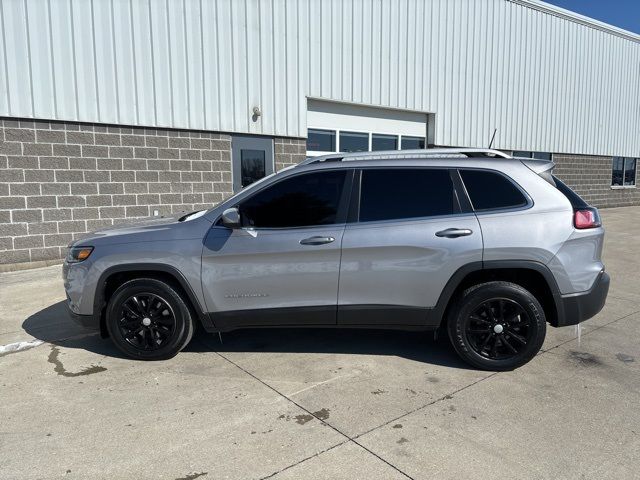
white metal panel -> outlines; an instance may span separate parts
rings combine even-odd
[[[320,101],[309,99],[308,104],[307,123],[309,128],[316,128],[334,130],[343,130],[361,132],[370,132],[384,134],[404,135],[422,137],[427,138],[427,115],[422,113],[367,107],[357,105]]]
[[[57,8],[64,11],[65,15],[50,15],[51,37],[51,44],[53,60],[53,76],[54,80],[56,116],[73,119],[77,118],[75,94],[77,90],[73,68],[69,68],[67,62],[57,61],[60,57],[72,59],[69,63],[73,65],[73,30],[71,24],[71,0],[63,0],[52,5],[50,1],[48,7],[50,11]]]
[[[494,128],[498,129],[494,146],[498,148],[632,156],[640,155],[640,36],[534,0],[1,0],[0,5],[0,115],[9,116],[295,136],[306,136],[306,97],[435,113],[435,142],[442,145],[486,147]],[[261,116],[253,117],[253,107],[260,107]]]
[[[3,74],[0,75],[0,112],[10,112],[9,96],[7,70],[6,44],[5,39],[5,32],[2,27],[4,23],[3,18],[4,17],[2,5],[0,2],[0,70],[4,70]]]
[[[101,117],[98,107],[98,94],[95,55],[95,48],[93,22],[93,3],[80,0],[73,0],[71,4],[71,13],[73,40],[73,52],[72,56],[73,60],[72,64],[64,62],[63,67],[73,71],[76,84],[76,102],[77,120],[94,121],[100,121]]]
[[[30,70],[28,24],[25,6],[24,2],[16,2],[12,3],[0,2],[3,24],[0,29],[3,33],[5,48],[4,52],[5,56],[5,74],[8,93],[7,111],[2,111],[2,115],[30,117],[34,116],[33,105],[32,78]]]

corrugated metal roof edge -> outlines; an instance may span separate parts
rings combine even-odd
[[[506,1],[535,9],[574,22],[621,37],[640,44],[640,35],[591,18],[566,9],[537,0],[504,0]]]

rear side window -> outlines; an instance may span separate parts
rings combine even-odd
[[[360,209],[359,219],[361,222],[403,219],[444,215],[455,213],[454,194],[453,186],[448,169],[364,169],[362,173]]]
[[[512,182],[502,175],[494,172],[478,170],[459,170],[473,206],[475,210],[484,210],[510,208],[525,206],[528,202],[523,194]]]
[[[243,226],[259,228],[287,228],[307,226],[326,225],[338,222],[338,210],[347,172],[346,170],[320,172],[298,175],[281,181],[259,192],[239,205]]]

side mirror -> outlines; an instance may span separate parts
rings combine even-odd
[[[234,207],[227,209],[223,211],[221,219],[222,221],[222,225],[228,228],[234,229],[241,227],[240,214],[238,208]]]

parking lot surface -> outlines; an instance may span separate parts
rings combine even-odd
[[[168,479],[434,479],[487,478],[618,479],[637,478],[640,462],[640,207],[602,210],[606,232],[604,260],[612,279],[607,305],[601,313],[584,324],[579,342],[574,327],[550,329],[543,350],[532,362],[512,372],[494,373],[475,370],[460,362],[446,340],[425,333],[327,329],[240,330],[219,336],[198,332],[186,350],[170,361],[143,362],[124,359],[111,343],[74,325],[66,317],[60,266],[0,274],[0,477],[11,479],[95,478]]]

